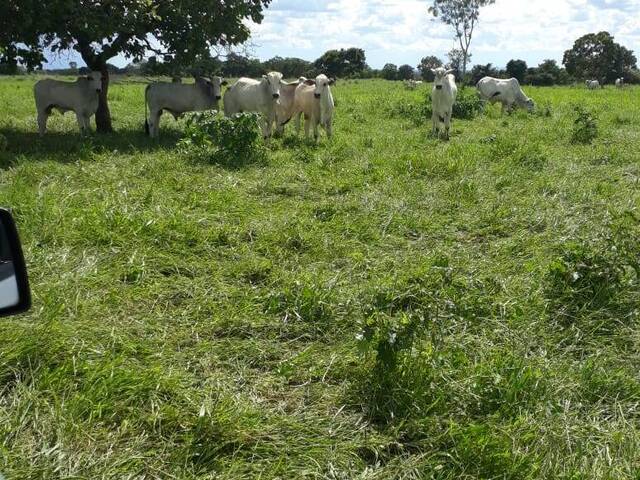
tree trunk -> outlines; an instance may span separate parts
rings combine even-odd
[[[100,70],[102,77],[102,89],[99,95],[99,102],[97,111],[95,115],[96,129],[97,133],[109,133],[113,132],[112,122],[108,102],[109,74],[106,63],[100,66]]]

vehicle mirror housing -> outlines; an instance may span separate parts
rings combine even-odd
[[[26,267],[21,244],[15,222],[12,215],[8,210],[0,208],[0,317],[15,315],[28,311],[31,306],[31,296]]]

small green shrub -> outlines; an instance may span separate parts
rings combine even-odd
[[[595,114],[578,105],[573,108],[577,116],[575,120],[571,139],[572,143],[587,144],[591,144],[598,135],[597,119]]]
[[[423,103],[416,103],[406,99],[400,101],[389,106],[389,112],[390,116],[413,120],[413,124],[420,125],[431,121],[432,109],[432,102],[431,91],[427,91]],[[475,118],[482,110],[482,102],[476,93],[471,89],[459,89],[456,101],[453,106],[453,118],[469,120]]]
[[[188,118],[184,136],[179,145],[183,152],[189,156],[203,161],[231,166],[238,166],[253,163],[261,163],[266,161],[266,152],[261,140],[261,133],[259,124],[260,115],[252,113],[245,113],[237,114],[230,118],[219,116],[216,111],[206,111],[191,114]]]
[[[8,146],[8,141],[5,135],[0,134],[0,152],[7,150]]]

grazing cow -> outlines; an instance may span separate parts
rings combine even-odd
[[[48,117],[51,115],[53,108],[63,114],[68,111],[74,111],[81,133],[85,134],[90,131],[90,118],[97,112],[99,100],[98,96],[102,89],[102,76],[100,72],[92,72],[88,75],[80,77],[73,83],[49,79],[39,80],[34,87],[34,93],[37,112],[37,118],[39,133],[42,137],[46,131]]]
[[[405,80],[404,83],[405,88],[409,90],[415,90],[417,86],[417,82],[415,80],[411,79],[407,80]]]
[[[276,109],[279,102],[282,85],[282,74],[278,72],[271,72],[263,76],[261,80],[257,80],[246,78],[241,78],[231,87],[226,92],[224,98],[224,112],[227,117],[244,112],[254,112],[262,115],[262,132],[265,139],[271,137],[272,133],[273,125],[276,120]]]
[[[526,96],[516,78],[506,79],[498,79],[490,77],[483,77],[476,85],[477,91],[482,99],[492,104],[501,103],[502,107],[502,113],[506,112],[511,112],[514,106],[526,109],[529,112],[533,111],[535,104],[533,100]]]
[[[319,126],[322,126],[326,132],[328,138],[332,138],[332,118],[335,105],[331,90],[331,85],[335,84],[335,80],[328,78],[325,74],[320,74],[313,80],[307,80],[296,87],[294,109],[294,117],[296,117],[296,129],[299,134],[301,116],[304,115],[305,119],[305,138],[309,138],[310,128],[313,128],[314,138],[317,141],[319,137]]]
[[[435,76],[432,92],[432,122],[434,135],[440,136],[441,132],[441,125],[444,125],[444,133],[447,140],[449,139],[453,106],[456,100],[457,94],[457,88],[454,75],[452,74],[454,70],[448,70],[441,67],[431,70]]]
[[[587,88],[590,90],[594,90],[600,88],[600,82],[597,80],[587,80],[586,83]]]
[[[194,84],[170,83],[155,83],[147,85],[145,93],[145,132],[153,138],[157,138],[159,134],[160,117],[164,111],[171,113],[176,120],[181,117],[187,112],[218,109],[222,86],[228,83],[220,77],[214,77],[210,80],[202,77],[197,77]],[[149,115],[147,118],[147,107]]]
[[[276,106],[276,133],[283,136],[286,124],[293,118],[295,99],[295,93],[298,86],[308,80],[304,77],[300,77],[298,81],[288,83],[283,82],[280,89],[280,97],[279,102]]]
[[[615,86],[620,89],[624,88],[625,84],[624,82],[624,78],[617,78],[615,82]]]

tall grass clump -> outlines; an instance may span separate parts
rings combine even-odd
[[[262,143],[259,123],[260,115],[253,113],[242,113],[229,117],[219,116],[217,111],[206,111],[191,114],[188,118],[183,138],[180,142],[181,150],[192,158],[211,163],[215,163],[228,166],[240,166],[252,163],[262,163],[266,161],[266,151]]]
[[[598,135],[598,131],[597,118],[594,113],[577,104],[574,109],[576,115],[572,132],[571,142],[575,144],[591,144]]]
[[[549,265],[546,280],[546,296],[553,313],[565,323],[573,323],[592,313],[623,313],[630,293],[637,290],[640,273],[640,247],[637,243],[638,233],[637,222],[631,216],[608,228],[605,232],[594,239],[567,242],[562,245],[558,256]]]

